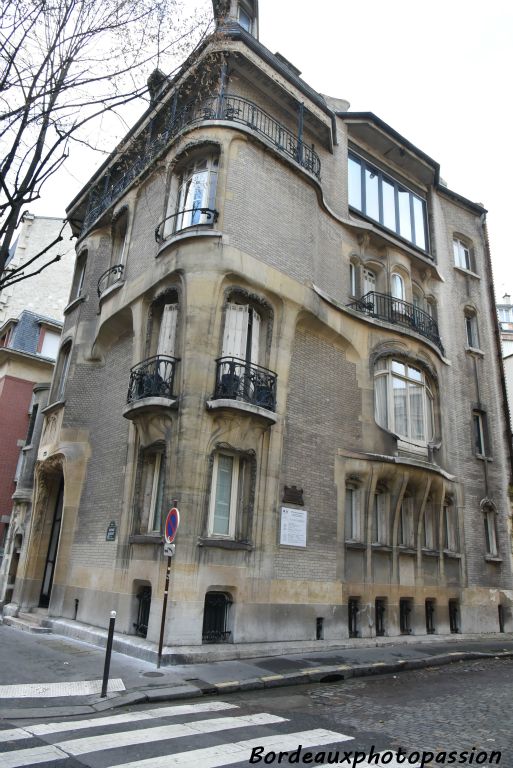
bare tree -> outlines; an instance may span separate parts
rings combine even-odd
[[[40,272],[46,265],[29,272],[6,268],[10,249],[26,205],[39,198],[45,184],[64,164],[75,142],[96,146],[93,130],[106,115],[117,114],[118,108],[147,95],[146,74],[157,65],[169,75],[172,64],[183,60],[209,31],[209,15],[191,9],[192,3],[186,0],[189,11],[185,13],[182,0],[0,0],[0,289]],[[62,232],[53,243],[49,243],[32,261],[36,260],[62,239]]]

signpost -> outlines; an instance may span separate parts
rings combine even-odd
[[[164,555],[167,556],[167,564],[163,602],[160,634],[158,652],[157,668],[160,668],[161,663],[165,625],[171,566],[171,559],[175,552],[175,546],[174,542],[180,523],[180,514],[177,507],[173,506],[169,511],[166,518],[164,529],[164,536],[165,540],[164,547]],[[177,503],[174,500],[173,504]]]

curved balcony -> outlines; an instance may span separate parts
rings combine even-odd
[[[179,359],[170,356],[159,355],[148,358],[131,368],[129,386],[127,398],[127,405],[146,398],[165,398],[169,400],[175,400],[174,383],[176,368]]]
[[[172,235],[194,227],[208,227],[217,222],[219,215],[218,211],[214,209],[197,207],[178,211],[172,214],[159,223],[155,230],[155,239],[157,243],[161,243]]]
[[[274,412],[276,408],[276,392],[277,374],[265,368],[253,364],[244,360],[232,357],[224,357],[217,359],[216,384],[212,400],[236,400]]]
[[[351,309],[361,312],[370,317],[404,327],[425,337],[435,344],[443,355],[444,351],[436,321],[428,314],[412,304],[395,298],[388,294],[383,294],[372,291],[366,294],[359,299],[347,305]]]
[[[125,265],[119,264],[118,265],[112,266],[101,275],[98,281],[97,288],[98,297],[100,298],[107,289],[122,278]]]
[[[221,120],[240,124],[261,136],[281,153],[293,160],[320,179],[321,166],[320,159],[313,147],[304,143],[302,138],[287,128],[253,102],[242,97],[225,94],[188,102],[179,109],[173,99],[165,105],[162,122],[166,127],[155,136],[151,136],[151,128],[146,128],[138,138],[138,144],[121,156],[117,164],[117,168],[107,170],[98,183],[90,192],[87,211],[82,228],[82,234],[118,199],[139,175],[145,171],[157,157],[174,139],[181,130],[192,125],[211,120]]]

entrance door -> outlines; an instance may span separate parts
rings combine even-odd
[[[61,480],[55,504],[54,512],[48,550],[47,554],[39,603],[40,607],[47,608],[49,604],[53,582],[59,539],[62,516],[64,482]]]

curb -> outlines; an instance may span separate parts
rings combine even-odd
[[[456,651],[423,658],[355,665],[329,665],[313,668],[306,668],[296,672],[265,675],[240,681],[234,680],[210,684],[205,682],[200,686],[194,686],[189,684],[131,691],[113,694],[104,699],[99,699],[81,707],[83,714],[99,712],[131,705],[173,701],[212,695],[222,696],[233,693],[272,688],[303,685],[310,683],[326,683],[337,682],[354,678],[375,676],[431,667],[443,666],[462,661],[513,658],[513,651],[490,652],[470,651]],[[12,708],[0,711],[0,719],[22,719],[61,716],[79,708],[60,704],[51,708],[52,714],[45,715],[43,710]]]

